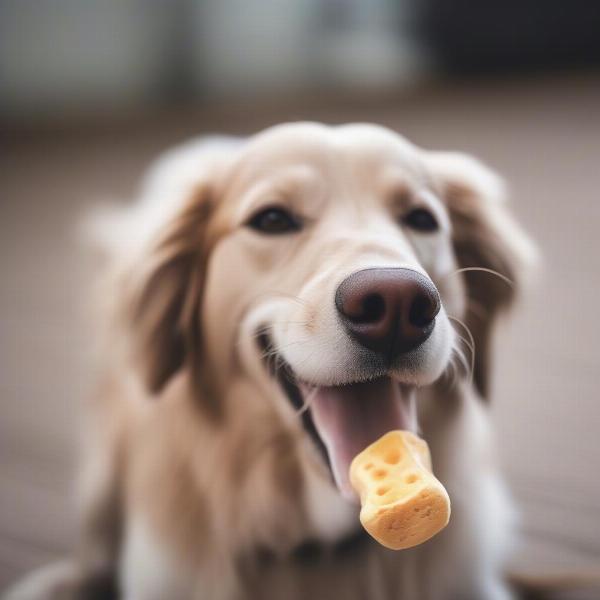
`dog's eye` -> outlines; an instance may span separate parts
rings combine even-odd
[[[269,207],[257,213],[248,221],[248,225],[257,231],[267,234],[283,234],[297,231],[301,229],[301,224],[300,220],[287,210],[279,207]]]
[[[438,223],[435,217],[429,210],[422,208],[415,208],[405,215],[402,220],[404,224],[420,232],[435,232],[438,228]]]

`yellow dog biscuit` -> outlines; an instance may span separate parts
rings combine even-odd
[[[428,540],[447,525],[450,515],[450,501],[444,486],[432,475],[430,453],[426,442],[408,431],[391,431],[369,446],[354,458],[350,467],[350,482],[361,498],[360,521],[369,534],[386,547],[397,550],[409,548]]]

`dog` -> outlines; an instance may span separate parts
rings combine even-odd
[[[515,514],[496,462],[488,414],[493,333],[500,315],[512,305],[535,257],[534,246],[510,213],[501,179],[476,159],[460,153],[426,151],[384,127],[366,124],[328,126],[312,122],[278,125],[246,139],[212,138],[191,141],[161,156],[144,179],[136,205],[97,216],[95,230],[109,256],[107,272],[95,294],[101,306],[98,318],[100,383],[92,402],[82,485],[82,541],[77,560],[35,575],[15,590],[13,597],[122,597],[131,600],[281,598],[397,598],[405,600],[507,600],[513,596],[502,573],[513,535]],[[453,500],[451,522],[443,532],[419,547],[397,553],[383,548],[361,531],[357,496],[348,481],[349,462],[366,446],[393,428],[419,432],[431,448],[434,471]]]

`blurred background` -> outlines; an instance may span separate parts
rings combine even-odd
[[[600,571],[600,413],[597,296],[600,277],[600,9],[594,0],[479,0],[87,0],[0,0],[0,367],[0,589],[25,571],[62,555],[74,544],[76,531],[71,492],[77,457],[80,408],[93,383],[89,320],[84,297],[96,272],[94,260],[77,239],[77,224],[86,209],[105,198],[131,198],[144,167],[158,152],[192,135],[217,132],[247,134],[281,121],[308,119],[328,122],[369,121],[388,125],[425,147],[461,150],[475,154],[501,172],[509,182],[516,213],[540,246],[544,261],[542,272],[512,319],[500,328],[492,405],[501,456],[512,491],[521,509],[522,542],[511,562],[521,572],[559,577],[576,572],[590,577]]]

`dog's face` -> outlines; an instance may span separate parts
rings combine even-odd
[[[224,365],[238,354],[251,375],[265,366],[252,359],[264,353],[266,366],[279,378],[288,398],[282,412],[297,411],[307,402],[308,429],[325,448],[339,486],[348,495],[347,469],[353,456],[389,429],[414,427],[406,406],[411,387],[433,383],[447,367],[456,341],[447,314],[461,315],[463,307],[462,279],[451,276],[457,267],[452,245],[450,218],[429,171],[416,148],[392,133],[375,127],[350,126],[333,129],[299,124],[270,130],[250,143],[231,168],[235,174],[226,182],[216,218],[223,232],[209,259],[205,292],[203,325],[208,347],[222,353],[215,363]]]
[[[426,152],[386,129],[365,125],[329,127],[313,124],[294,124],[272,128],[237,147],[217,169],[170,228],[158,247],[165,255],[138,303],[137,314],[148,314],[146,342],[151,346],[146,368],[151,388],[159,389],[174,371],[186,366],[194,371],[202,361],[218,389],[225,389],[234,377],[254,381],[260,402],[269,403],[287,426],[306,431],[307,445],[320,450],[342,494],[352,499],[347,470],[352,457],[388,430],[416,428],[413,389],[433,383],[447,370],[460,344],[450,319],[465,319],[481,349],[474,376],[482,393],[486,388],[486,346],[495,312],[510,299],[512,290],[504,282],[457,272],[462,268],[492,269],[514,281],[526,242],[503,208],[497,178],[475,160],[459,155]],[[167,283],[172,291],[160,304],[147,298]]]

